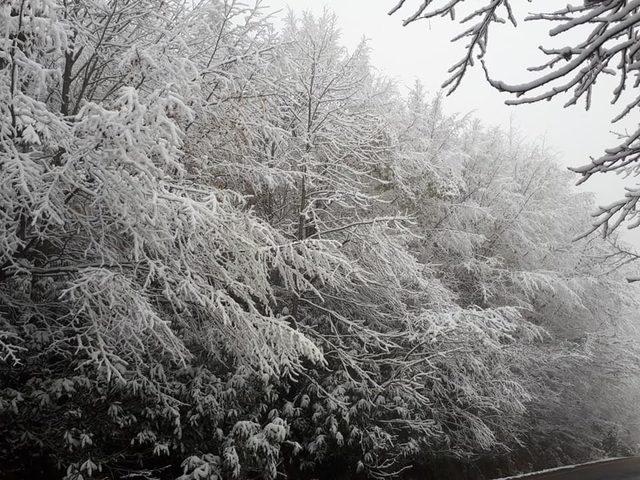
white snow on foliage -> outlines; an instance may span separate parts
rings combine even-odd
[[[629,410],[638,391],[629,381],[638,370],[637,297],[617,268],[630,259],[615,243],[593,238],[572,242],[589,220],[590,199],[571,190],[568,176],[545,150],[465,117],[446,115],[440,97],[429,98],[418,83],[406,96],[374,71],[366,41],[351,52],[342,47],[334,16],[289,15],[279,33],[261,7],[233,1],[131,0],[5,0],[0,6],[0,419],[8,427],[0,440],[0,451],[17,470],[42,451],[65,470],[67,480],[84,480],[113,471],[147,478],[162,477],[155,465],[182,466],[181,479],[276,478],[304,470],[309,477],[341,458],[350,470],[385,479],[422,457],[468,458],[489,452],[520,454],[562,450],[569,432],[574,451],[590,455],[631,442]]]

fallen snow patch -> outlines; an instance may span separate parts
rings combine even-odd
[[[524,478],[536,475],[547,473],[567,470],[571,470],[582,466],[613,461],[622,459],[628,457],[613,457],[604,459],[596,460],[580,464],[573,465],[563,466],[537,471],[535,472],[525,473],[513,476],[500,478],[494,480],[507,480]]]

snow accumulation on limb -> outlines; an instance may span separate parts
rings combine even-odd
[[[562,48],[539,48],[550,59],[540,65],[528,69],[538,75],[532,80],[516,84],[493,78],[484,60],[487,51],[489,30],[495,24],[504,23],[506,18],[513,26],[517,26],[516,14],[507,0],[485,1],[481,7],[470,7],[462,0],[444,2],[427,1],[415,8],[410,16],[404,21],[405,25],[419,20],[448,15],[454,20],[456,9],[465,12],[459,23],[472,25],[454,37],[454,41],[467,39],[466,55],[450,68],[451,77],[443,84],[451,93],[458,87],[468,68],[474,65],[476,59],[480,60],[489,83],[498,90],[512,94],[515,98],[507,100],[506,104],[515,105],[550,100],[559,96],[568,96],[564,106],[572,106],[582,99],[586,109],[590,108],[594,85],[605,76],[617,76],[617,84],[613,89],[611,102],[615,104],[625,97],[627,104],[613,120],[615,124],[640,106],[640,97],[635,91],[640,81],[639,41],[640,33],[640,1],[591,1],[567,6],[555,11],[532,13],[525,16],[524,21],[548,21],[554,24],[549,33],[550,37],[560,37],[565,33],[580,32],[580,40]],[[640,160],[640,129],[620,136],[621,142],[587,164],[571,169],[581,177],[577,183],[585,182],[595,174],[613,172],[635,176]],[[605,237],[624,223],[629,229],[640,225],[637,205],[640,187],[628,187],[622,199],[602,207],[594,213],[593,225],[580,236],[586,236],[600,228]],[[388,13],[393,14],[403,8],[411,10],[408,1],[402,0]]]

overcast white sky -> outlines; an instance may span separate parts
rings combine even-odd
[[[422,21],[403,27],[401,21],[411,13],[409,7],[390,17],[386,14],[396,0],[265,0],[274,10],[291,8],[295,11],[309,10],[320,13],[325,6],[337,14],[344,45],[351,49],[364,37],[369,39],[373,64],[382,74],[396,79],[400,85],[410,86],[419,78],[429,91],[435,93],[446,78],[448,67],[462,55],[462,43],[452,44],[449,40],[460,27],[445,20]],[[531,140],[541,139],[557,154],[559,162],[567,166],[576,166],[588,162],[589,156],[599,156],[605,149],[617,143],[610,130],[623,131],[625,124],[613,126],[609,122],[621,107],[610,105],[611,93],[610,85],[600,85],[590,111],[585,112],[582,105],[564,109],[562,99],[531,105],[508,107],[503,103],[507,96],[496,91],[487,84],[480,68],[476,68],[464,80],[460,88],[445,101],[448,112],[473,113],[485,123],[509,128],[511,121],[520,134]],[[507,81],[518,82],[531,77],[525,67],[540,63],[543,57],[536,47],[540,44],[566,46],[571,38],[560,38],[552,43],[547,36],[548,24],[527,22],[515,30],[509,25],[496,30],[490,39],[490,46],[487,61],[492,76]],[[612,174],[590,179],[583,188],[596,192],[598,203],[607,203],[621,196],[623,180]],[[535,3],[535,8],[546,11],[557,9],[558,0],[540,0]],[[419,0],[408,0],[407,5],[419,5]],[[533,4],[526,3],[525,8],[533,9]],[[626,124],[631,127],[630,118]]]

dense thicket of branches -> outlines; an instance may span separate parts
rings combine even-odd
[[[613,243],[592,239],[572,243],[588,216],[591,200],[568,189],[567,179],[545,152],[470,119],[444,115],[439,97],[428,100],[418,83],[406,98],[371,71],[366,43],[349,53],[341,45],[332,15],[289,17],[277,33],[261,10],[230,1],[129,0],[105,1],[10,0],[0,7],[0,423],[0,475],[21,477],[210,479],[227,478],[384,478],[421,469],[451,478],[504,472],[622,452],[637,441],[638,420],[627,408],[637,397],[636,301],[614,270],[627,259]]]

